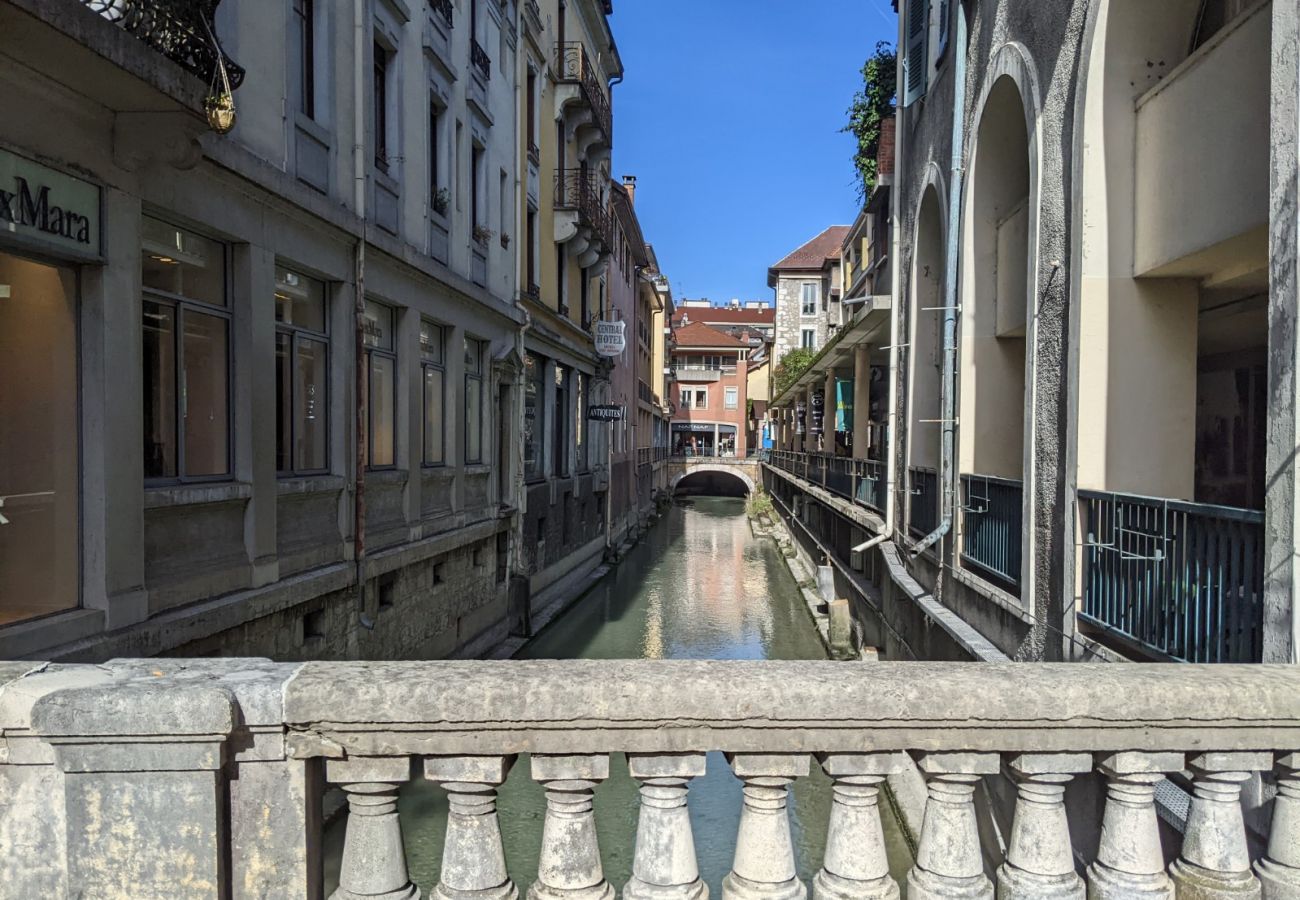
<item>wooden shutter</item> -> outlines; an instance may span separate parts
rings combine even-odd
[[[950,0],[940,0],[938,11],[938,43],[936,59],[942,59],[946,51],[949,39],[950,13]]]
[[[928,73],[927,43],[930,0],[908,0],[905,37],[904,72],[904,89],[903,106],[910,105],[926,93]]]

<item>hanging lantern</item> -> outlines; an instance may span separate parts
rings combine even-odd
[[[211,26],[205,18],[204,24],[213,47],[215,62],[209,93],[205,100],[205,107],[209,127],[218,134],[225,135],[232,130],[236,121],[236,112],[232,88],[225,64],[224,55]]]

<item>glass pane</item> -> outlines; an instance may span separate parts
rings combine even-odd
[[[286,472],[293,468],[292,451],[293,432],[292,428],[293,416],[292,393],[293,378],[292,371],[292,336],[286,333],[276,333],[276,426],[277,430],[276,463],[277,471]]]
[[[467,338],[465,340],[465,364],[467,373],[482,374],[482,343],[476,340]]]
[[[422,357],[428,362],[439,364],[443,363],[443,343],[444,339],[442,326],[425,320],[421,320],[420,347]]]
[[[542,465],[541,442],[544,429],[542,402],[542,385],[544,368],[541,360],[530,354],[526,354],[525,360],[524,437],[524,461],[526,477],[536,477],[542,475]]]
[[[371,354],[369,375],[370,423],[369,439],[370,443],[369,465],[375,468],[395,465],[395,361],[388,357]]]
[[[229,473],[228,324],[225,319],[187,309],[183,316],[183,340],[182,409],[184,433],[184,475],[191,477],[221,475]]]
[[[175,346],[176,325],[174,308],[145,300],[143,304],[143,439],[144,473],[146,478],[167,478],[177,476],[176,373]]]
[[[482,463],[482,382],[480,378],[471,377],[466,379],[466,463]]]
[[[368,300],[365,304],[364,325],[364,342],[366,346],[387,350],[393,350],[393,308]]]
[[[79,601],[79,492],[76,294],[73,272],[0,254],[0,391],[0,625],[76,607]]]
[[[226,306],[224,267],[224,246],[220,243],[169,224],[145,217],[143,221],[142,252],[142,279],[145,287],[220,306]]]
[[[296,426],[295,436],[294,467],[300,471],[318,471],[328,468],[328,408],[327,404],[328,348],[325,342],[299,337],[297,344],[297,383],[295,397],[294,419]]]
[[[429,366],[424,366],[424,464],[437,465],[444,463],[444,374],[442,370]]]
[[[277,266],[275,280],[276,321],[322,334],[327,333],[325,286],[323,282]]]

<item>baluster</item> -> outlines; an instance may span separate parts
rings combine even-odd
[[[547,802],[537,880],[528,891],[528,900],[612,900],[615,892],[604,877],[593,813],[593,791],[609,774],[609,758],[607,754],[591,755],[532,755],[531,760],[531,776],[545,787]]]
[[[439,880],[431,896],[447,900],[516,900],[519,891],[508,876],[496,804],[498,787],[504,782],[515,760],[514,756],[456,756],[426,758],[424,769],[426,779],[439,784],[448,792],[449,810]]]
[[[1265,857],[1256,862],[1256,873],[1262,884],[1264,900],[1300,900],[1300,752],[1282,755],[1277,761],[1277,794],[1274,799],[1269,842]]]
[[[813,900],[898,900],[900,888],[890,875],[879,805],[880,784],[890,775],[902,770],[903,760],[895,753],[850,754],[831,753],[817,756],[823,769],[834,781],[824,864],[813,879]]]
[[[1156,753],[1123,752],[1101,757],[1098,767],[1107,779],[1107,796],[1097,859],[1087,868],[1088,900],[1172,900],[1175,888],[1165,872],[1154,800],[1155,787],[1168,771],[1182,771],[1184,761],[1181,753]]]
[[[1271,768],[1271,755],[1266,753],[1207,753],[1188,761],[1195,778],[1192,799],[1180,857],[1169,867],[1178,897],[1188,900],[1229,900],[1233,898],[1261,898],[1261,885],[1252,873],[1240,797],[1241,784],[1249,779],[1252,772]]]
[[[1023,754],[1008,760],[1007,769],[1019,788],[1007,856],[997,875],[997,897],[1004,900],[1084,900],[1086,886],[1075,870],[1064,798],[1065,787],[1075,774],[1091,772],[1093,763],[1091,754]]]
[[[349,807],[338,889],[331,895],[331,900],[416,900],[419,891],[409,880],[397,807],[397,794],[401,785],[410,779],[411,761],[405,757],[359,757],[342,760],[326,760],[326,777],[329,782],[341,785],[347,796]]]
[[[802,900],[807,897],[807,888],[797,879],[787,808],[789,785],[798,777],[809,772],[809,757],[804,754],[733,754],[728,757],[734,774],[744,782],[743,797],[733,868],[723,880],[722,900]]]
[[[924,814],[921,839],[915,864],[908,874],[907,893],[909,900],[946,900],[950,898],[976,898],[980,900],[994,900],[994,887],[984,872],[976,814],[973,802],[975,788],[982,776],[999,773],[999,758],[996,753],[924,753],[918,764],[927,781],[928,796]]]
[[[632,877],[623,889],[624,900],[706,900],[709,890],[700,878],[687,800],[689,782],[692,778],[703,776],[706,770],[705,753],[677,754],[628,754],[630,775],[639,781],[641,798]]]

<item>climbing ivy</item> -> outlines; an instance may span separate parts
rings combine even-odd
[[[778,362],[773,376],[774,384],[772,392],[773,397],[779,396],[804,374],[816,356],[816,352],[810,349],[798,348],[786,352]]]
[[[894,115],[896,92],[896,50],[892,44],[882,41],[877,44],[873,53],[866,61],[861,70],[864,86],[855,94],[847,113],[850,122],[841,131],[855,135],[857,144],[853,160],[858,177],[859,201],[865,201],[874,189],[877,175],[877,151],[881,134],[881,121]]]

